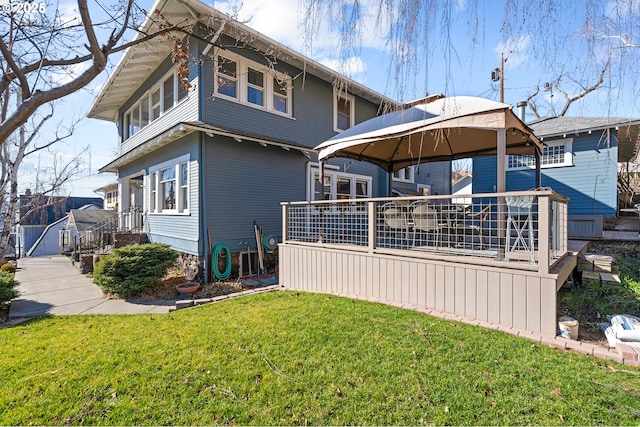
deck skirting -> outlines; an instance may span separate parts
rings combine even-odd
[[[400,256],[293,244],[280,244],[279,257],[280,284],[286,288],[296,290],[368,297],[427,308],[469,318],[542,334],[551,337],[555,337],[557,328],[556,313],[556,291],[560,286],[559,282],[568,276],[567,269],[573,270],[576,262],[567,262],[561,271],[547,274],[531,271]]]

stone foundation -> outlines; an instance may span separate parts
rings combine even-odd
[[[186,280],[189,281],[197,281],[202,282],[204,278],[204,261],[203,257],[198,256],[184,253],[179,253],[179,257],[176,261],[176,265],[183,271],[185,272]]]
[[[114,247],[119,248],[127,245],[136,244],[141,244],[148,243],[147,236],[145,233],[114,233]]]

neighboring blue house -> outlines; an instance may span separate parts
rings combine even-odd
[[[640,119],[608,117],[555,117],[538,119],[527,124],[542,141],[545,145],[541,166],[541,185],[552,189],[558,193],[568,197],[569,233],[574,236],[601,236],[603,218],[616,216],[618,204],[617,180],[619,163],[632,161],[637,155],[640,142]],[[534,170],[535,166],[533,157],[515,156],[507,156],[507,191],[531,189],[535,186]],[[473,193],[495,192],[495,173],[486,173],[496,170],[496,157],[492,156],[473,159]]]
[[[171,244],[174,249],[203,261],[217,243],[224,242],[234,253],[247,252],[247,243],[256,251],[254,224],[262,225],[265,234],[280,236],[282,224],[281,201],[356,198],[385,196],[388,188],[386,172],[374,165],[348,160],[333,160],[325,165],[323,184],[319,183],[319,165],[313,147],[339,132],[376,115],[395,102],[290,49],[196,0],[159,0],[149,10],[158,10],[170,22],[190,22],[194,35],[183,42],[188,49],[189,89],[184,87],[180,70],[171,61],[171,40],[160,38],[128,50],[102,89],[88,113],[89,117],[113,122],[118,126],[120,155],[100,171],[116,173],[118,178],[118,210],[122,213],[135,205],[143,208],[146,231],[151,241]],[[431,191],[448,192],[435,179],[430,183],[431,169],[439,179],[447,165],[424,165],[399,172],[394,182],[400,187],[416,192],[432,185]],[[153,23],[147,19],[142,30],[153,30]],[[214,46],[202,40],[214,41]]]

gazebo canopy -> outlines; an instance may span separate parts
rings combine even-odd
[[[402,110],[382,115],[363,122],[337,135],[317,146],[320,160],[335,157],[344,157],[374,163],[390,173],[414,164],[499,154],[514,154],[533,155],[542,153],[542,144],[529,128],[514,114],[510,105],[481,98],[465,96],[439,98],[432,102],[425,101]]]

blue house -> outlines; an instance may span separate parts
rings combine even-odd
[[[122,212],[141,207],[149,240],[168,244],[186,256],[197,259],[202,267],[216,243],[225,243],[233,253],[234,265],[242,262],[241,252],[257,251],[254,223],[263,227],[264,235],[281,236],[282,201],[360,198],[387,195],[388,175],[381,169],[368,163],[346,160],[333,160],[324,166],[324,182],[319,183],[320,171],[314,147],[330,137],[395,105],[393,101],[290,49],[196,0],[158,0],[150,10],[159,11],[170,22],[189,22],[193,34],[182,41],[188,55],[188,72],[172,62],[172,40],[161,38],[128,49],[87,113],[89,117],[114,122],[119,131],[119,156],[100,170],[117,174],[118,183],[118,210]],[[450,164],[441,164],[399,171],[393,182],[408,191],[448,191],[436,180]],[[143,31],[153,31],[156,24],[149,18],[143,25]],[[435,170],[434,181],[430,182],[431,170]]]
[[[541,163],[541,186],[548,187],[569,198],[568,209],[569,220],[568,229],[570,235],[588,237],[601,236],[603,219],[616,216],[618,205],[618,192],[617,188],[619,163],[632,161],[637,155],[640,142],[640,119],[607,117],[555,117],[538,119],[527,124],[545,145]],[[527,156],[507,156],[507,191],[531,189],[535,186],[535,159]],[[496,171],[496,156],[476,158],[473,161],[473,193],[495,192],[496,176],[489,171]]]

